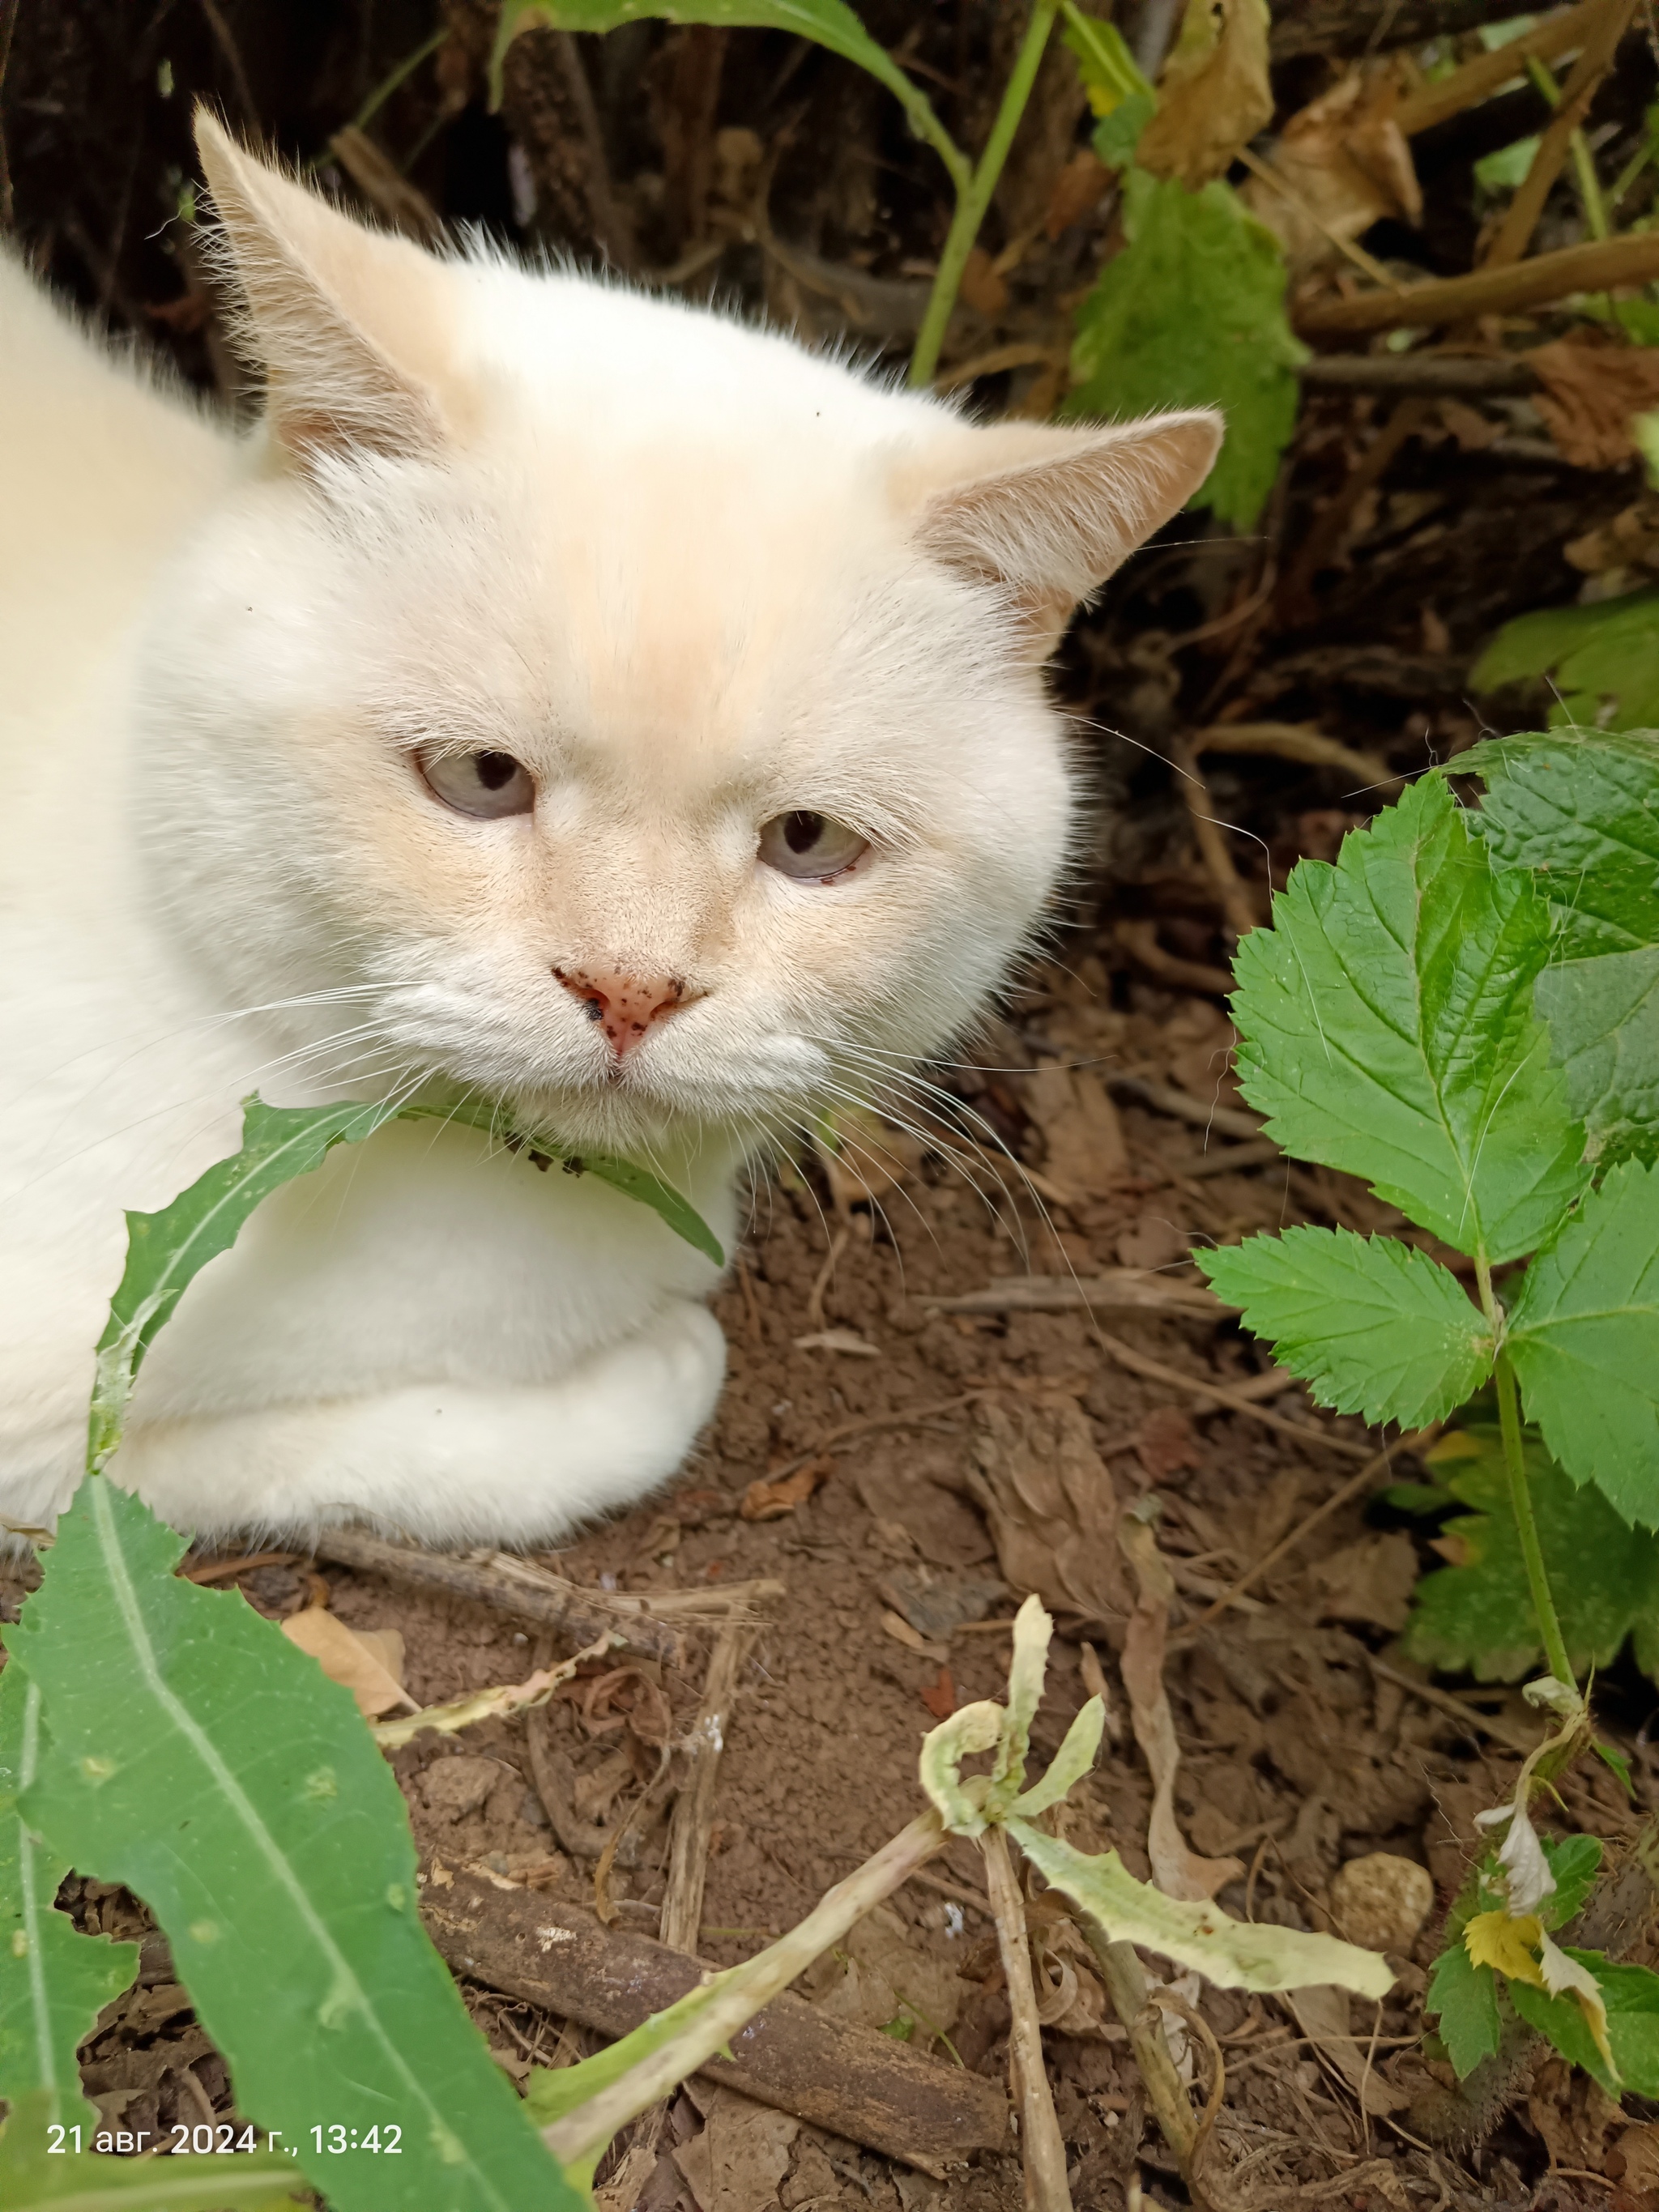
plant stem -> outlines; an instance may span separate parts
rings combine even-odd
[[[1197,2145],[1198,2121],[1172,2058],[1159,2014],[1148,2004],[1145,1972],[1132,1942],[1110,1940],[1091,1916],[1081,1911],[1073,1917],[1099,1963],[1109,1997],[1130,2039],[1131,2047],[1158,2122],[1190,2191],[1193,2187],[1192,2166]]]
[[[1060,0],[1034,0],[1031,19],[1018,53],[985,149],[968,179],[958,184],[956,210],[941,255],[909,368],[908,380],[913,386],[924,387],[932,382],[966,264],[1026,106],[1060,4]]]
[[[1065,2149],[1046,2074],[1022,1896],[1012,1863],[1006,1833],[1000,1825],[993,1825],[979,1838],[1008,1991],[1011,2014],[1010,2067],[1018,2113],[1026,2212],[1073,2212]]]
[[[808,1916],[785,1936],[742,1965],[719,1974],[617,2044],[582,2063],[595,2083],[595,2094],[543,2131],[549,2148],[568,2166],[587,2172],[618,2129],[653,2104],[721,2049],[751,2018],[858,1921],[944,1849],[950,1839],[936,1812],[928,1812],[912,1823],[850,1876],[828,1892]]]
[[[1524,1464],[1522,1429],[1516,1378],[1507,1354],[1499,1351],[1494,1369],[1501,1432],[1512,1510],[1516,1525],[1533,1605],[1544,1644],[1547,1662],[1553,1676],[1569,1686],[1577,1686],[1548,1582]]]
[[[1575,129],[1570,141],[1570,154],[1587,227],[1594,239],[1604,241],[1610,234],[1609,213],[1583,129]],[[1535,56],[1527,58],[1527,75],[1552,108],[1559,108],[1561,99],[1560,86],[1546,64]]]

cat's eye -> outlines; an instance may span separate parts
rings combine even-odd
[[[495,750],[422,756],[420,765],[426,782],[436,796],[454,811],[475,818],[493,818],[530,812],[534,805],[535,785],[530,772],[514,757]]]
[[[807,810],[795,810],[773,817],[762,826],[758,846],[759,860],[784,875],[802,881],[826,881],[847,872],[869,850],[868,842],[860,832],[825,815]]]

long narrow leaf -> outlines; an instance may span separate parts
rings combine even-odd
[[[277,2137],[342,2212],[575,2212],[579,2203],[471,2024],[448,1972],[422,1930],[416,1907],[416,1856],[401,1795],[350,1697],[234,1594],[203,1589],[173,1573],[184,1544],[137,1500],[94,1475],[63,1520],[40,1588],[9,1639],[13,1659],[45,1692],[50,1748],[22,1809],[57,1851],[89,1875],[125,1884],[146,1901],[169,1938],[179,1975],[232,2071],[240,2106]],[[380,2130],[380,2154],[316,2150],[313,2128]]]
[[[94,2124],[98,2115],[81,2095],[75,2053],[101,2009],[131,1984],[139,1965],[137,1945],[82,1935],[52,1901],[70,1863],[47,1850],[20,1812],[19,1799],[35,1778],[41,1751],[41,1694],[19,1666],[8,1665],[0,1676],[0,2099],[15,2107],[27,2099],[37,2126]],[[0,2192],[0,2204],[15,2201]]]

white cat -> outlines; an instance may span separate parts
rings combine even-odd
[[[13,1528],[48,1524],[76,1486],[94,1344],[123,1261],[123,1207],[155,1208],[238,1143],[239,1103],[386,1097],[435,1079],[503,1101],[576,1143],[657,1165],[731,1246],[741,1164],[825,1102],[936,1049],[969,1021],[1026,943],[1065,863],[1075,779],[1041,668],[1073,607],[1199,486],[1219,441],[1217,418],[1195,411],[1114,429],[987,427],[725,318],[475,251],[445,259],[366,229],[244,153],[204,119],[199,144],[269,396],[261,427],[243,437],[81,334],[11,263],[0,268],[0,1507]],[[716,1403],[724,1346],[704,1303],[717,1272],[648,1210],[589,1178],[538,1173],[470,1128],[398,1123],[278,1194],[191,1289],[143,1371],[114,1474],[179,1528],[292,1535],[355,1517],[430,1542],[542,1543],[672,1474]]]

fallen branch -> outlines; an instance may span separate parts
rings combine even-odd
[[[1200,859],[1213,884],[1219,906],[1234,936],[1242,939],[1260,922],[1249,888],[1238,873],[1223,833],[1224,826],[1216,813],[1214,799],[1198,764],[1197,751],[1189,741],[1173,741],[1170,755],[1191,821]]]
[[[1294,724],[1276,722],[1242,723],[1215,725],[1197,732],[1191,739],[1192,752],[1198,755],[1218,753],[1277,757],[1307,764],[1330,767],[1361,778],[1363,788],[1392,787],[1404,781],[1379,757],[1358,750],[1314,730]]]
[[[731,2057],[711,2059],[702,2070],[714,2081],[939,2177],[977,2149],[1000,2149],[1007,2140],[1007,2106],[1001,2088],[977,2075],[927,2058],[889,2038],[830,2018],[801,1998],[779,1993],[730,2037]],[[434,1861],[421,1892],[422,1916],[435,1944],[455,1972],[616,2040],[699,1987],[704,1971],[697,1961],[642,1936],[605,1929],[586,1911]],[[903,1858],[943,1848],[946,1838],[938,1829],[936,1845],[906,1832]],[[830,1942],[809,1932],[804,1965]]]
[[[1067,2181],[1066,2153],[1046,2070],[1022,1893],[1012,1863],[1006,1833],[1001,1825],[992,1825],[980,1838],[1006,1981],[1011,2016],[1008,2057],[1011,2083],[1019,2113],[1025,2212],[1073,2212]]]
[[[1497,360],[1436,352],[1432,354],[1314,356],[1299,366],[1297,373],[1305,387],[1395,394],[1408,393],[1469,399],[1525,395],[1538,388],[1539,378],[1525,354]]]
[[[1236,1389],[1188,1375],[1141,1353],[1097,1327],[1094,1340],[1115,1362],[1133,1374],[1179,1389],[1197,1399],[1244,1415],[1299,1443],[1323,1448],[1344,1456],[1370,1462],[1372,1455],[1364,1448],[1318,1428],[1290,1421],[1253,1402],[1244,1389]],[[1276,1392],[1289,1384],[1274,1377]]]
[[[1036,1275],[1004,1279],[981,1291],[945,1297],[930,1297],[919,1301],[927,1310],[945,1313],[987,1314],[1068,1311],[1082,1309],[1098,1313],[1183,1317],[1212,1324],[1237,1310],[1225,1306],[1206,1285],[1170,1279],[1150,1270],[1121,1267],[1091,1279]]]
[[[1549,193],[1568,157],[1573,137],[1583,122],[1602,79],[1613,63],[1620,42],[1634,13],[1637,0],[1599,0],[1584,28],[1583,50],[1565,84],[1553,118],[1540,137],[1528,171],[1514,196],[1485,258],[1484,266],[1493,269],[1518,264],[1531,240]]]
[[[1221,1146],[1203,1153],[1178,1157],[1164,1162],[1164,1173],[1170,1182],[1188,1182],[1280,1163],[1284,1158],[1280,1146],[1272,1139],[1262,1138],[1249,1142]]]
[[[563,1633],[581,1644],[592,1644],[611,1632],[632,1650],[677,1664],[684,1659],[683,1638],[674,1627],[645,1612],[643,1600],[592,1591],[520,1561],[498,1553],[479,1560],[395,1544],[353,1527],[322,1530],[314,1547],[316,1556],[362,1571],[380,1573],[393,1580],[441,1591]],[[717,1594],[729,1603],[732,1593]]]
[[[1578,292],[1595,292],[1649,282],[1659,275],[1659,233],[1640,233],[1561,249],[1454,278],[1426,280],[1395,293],[1376,292],[1308,303],[1297,313],[1297,330],[1310,337],[1345,336],[1395,328],[1431,327],[1482,315],[1508,313],[1544,305]]]
[[[1133,1073],[1107,1074],[1105,1085],[1115,1096],[1129,1098],[1167,1116],[1224,1136],[1252,1140],[1263,1137],[1261,1121],[1241,1111],[1206,1102],[1170,1085]]]
[[[1155,980],[1170,986],[1210,996],[1229,997],[1236,986],[1230,971],[1170,954],[1158,943],[1155,921],[1124,919],[1116,923],[1114,932],[1115,941]]]
[[[1526,33],[1498,49],[1480,54],[1437,82],[1426,82],[1404,96],[1395,111],[1394,120],[1407,137],[1419,134],[1478,104],[1523,71],[1526,59],[1553,60],[1582,45],[1599,13],[1602,0],[1582,0],[1582,4],[1544,18]]]

